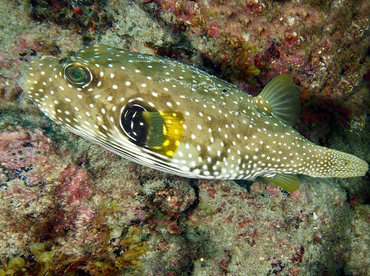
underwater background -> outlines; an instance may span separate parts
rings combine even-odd
[[[291,74],[300,92],[301,110],[295,129],[317,144],[353,154],[370,162],[369,86],[370,76],[370,2],[366,0],[306,0],[302,1],[240,0],[150,0],[146,1],[110,0],[59,1],[55,0],[0,0],[0,262],[0,275],[229,275],[370,275],[370,185],[369,172],[363,177],[349,179],[300,177],[302,187],[291,194],[259,178],[254,181],[215,181],[188,179],[156,171],[128,161],[86,140],[68,132],[42,114],[17,84],[20,65],[44,56],[63,57],[79,50],[85,45],[100,43],[137,52],[169,57],[194,66],[226,80],[255,97],[274,76],[284,73]]]

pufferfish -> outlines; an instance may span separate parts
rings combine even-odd
[[[152,168],[187,178],[236,180],[241,179],[252,180],[260,176],[291,192],[297,190],[300,186],[297,174],[301,174],[316,177],[348,177],[363,176],[368,170],[368,164],[356,156],[316,145],[305,138],[291,127],[299,111],[299,93],[290,76],[285,74],[275,77],[262,91],[258,97],[250,96],[233,85],[194,67],[171,59],[132,52],[100,44],[86,47],[71,56],[60,58],[47,58],[24,64],[21,68],[22,75],[19,84],[28,95],[47,116],[70,131],[87,139],[127,159]]]

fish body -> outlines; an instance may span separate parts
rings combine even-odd
[[[292,175],[301,174],[317,177],[348,177],[364,175],[368,169],[368,164],[359,158],[349,154],[316,145],[305,138],[290,126],[291,117],[297,116],[298,93],[289,75],[281,75],[272,80],[258,97],[252,97],[231,84],[196,68],[170,59],[131,52],[99,44],[86,47],[72,56],[58,59],[43,59],[25,64],[21,67],[22,77],[19,83],[28,95],[46,115],[72,132],[92,141],[113,152],[130,160],[149,167],[188,178],[219,179],[254,179],[260,175],[292,192],[300,186]]]

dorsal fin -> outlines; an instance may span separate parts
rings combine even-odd
[[[300,108],[299,96],[299,92],[295,85],[291,76],[287,74],[283,74],[278,76],[273,79],[265,86],[260,95],[254,98],[256,105],[262,110],[269,113],[277,119],[289,125],[294,125],[299,114]]]

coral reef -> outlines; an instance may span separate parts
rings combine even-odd
[[[369,1],[319,1],[315,0],[293,1],[152,0],[72,1],[14,1],[4,0],[0,8],[0,24],[3,36],[0,45],[0,275],[259,275],[368,275],[370,237],[369,178],[342,180],[301,178],[301,189],[291,194],[259,180],[251,182],[210,181],[183,179],[136,165],[67,132],[47,119],[23,94],[17,83],[20,64],[46,56],[65,55],[87,43],[101,42],[135,51],[168,56],[199,67],[231,82],[252,95],[256,95],[274,75],[290,72],[301,92],[302,112],[297,128],[305,135],[314,141],[353,153],[370,162],[369,139],[369,38]]]
[[[243,275],[243,271],[249,271],[247,275],[320,275],[320,269],[330,275],[341,269],[348,269],[342,263],[347,257],[347,251],[350,246],[350,239],[343,234],[350,228],[352,216],[348,205],[342,204],[345,199],[345,194],[343,190],[337,189],[333,194],[321,193],[329,183],[322,182],[320,187],[314,187],[305,183],[304,187],[289,197],[277,189],[266,186],[259,182],[255,182],[251,187],[251,193],[247,193],[242,187],[221,181],[214,182],[199,182],[199,206],[189,215],[188,228],[196,227],[199,232],[208,232],[209,238],[207,247],[213,249],[203,255],[203,259],[195,262],[197,269],[206,275],[216,267],[218,271],[217,275],[232,272],[236,275]],[[337,235],[337,240],[332,242],[331,249],[325,249],[321,242],[331,231]],[[316,209],[318,201],[325,202],[325,209]],[[347,216],[347,221],[337,220],[336,216]],[[332,257],[334,262],[328,262]]]
[[[107,13],[105,7],[108,1],[104,0],[63,1],[47,0],[28,0],[32,8],[31,13],[33,19],[41,21],[53,22],[66,28],[72,29],[76,32],[84,36],[85,41],[86,40],[92,39],[96,31],[100,32],[112,26],[112,22]]]
[[[327,137],[330,131],[337,125],[356,131],[362,130],[359,124],[354,124],[367,118],[369,95],[358,87],[362,80],[362,76],[369,70],[369,13],[370,7],[368,1],[335,1],[329,5],[311,1],[292,2],[288,1],[168,1],[156,0],[154,1],[137,1],[148,11],[155,12],[174,32],[183,37],[179,42],[187,41],[196,56],[200,50],[201,61],[196,64],[234,83],[252,95],[256,95],[260,86],[265,84],[274,76],[284,73],[290,73],[301,87],[302,111],[302,123],[299,127],[301,132],[315,141]],[[208,66],[211,61],[212,67]]]

